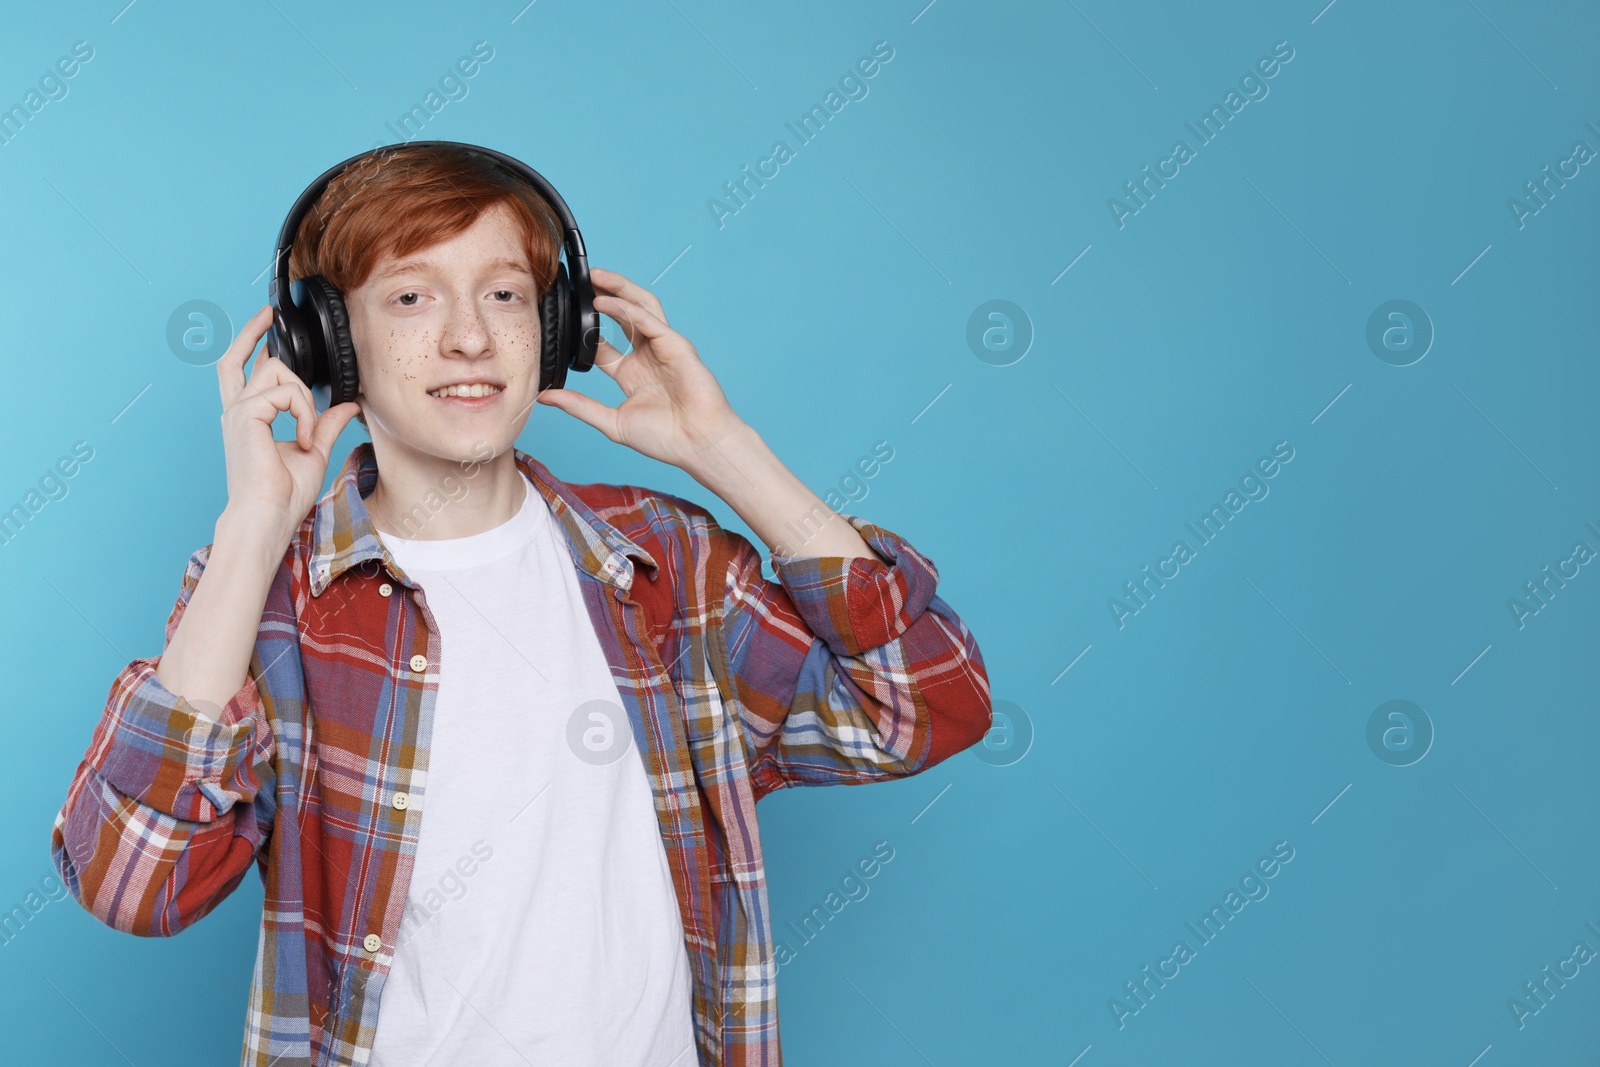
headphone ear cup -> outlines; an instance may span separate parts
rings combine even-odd
[[[267,353],[277,359],[308,386],[316,386],[316,362],[313,357],[308,331],[305,324],[306,312],[295,302],[302,289],[297,281],[291,288],[283,305],[274,307],[273,324],[269,330],[267,340]]]
[[[541,347],[541,363],[539,391],[549,388],[563,388],[575,340],[574,333],[575,325],[571,311],[572,291],[564,264],[558,263],[555,277],[542,299],[540,307]]]
[[[306,304],[314,322],[320,325],[311,332],[320,339],[325,369],[318,377],[331,387],[329,406],[355,400],[359,378],[354,346],[346,305],[338,289],[320,275],[303,279]]]

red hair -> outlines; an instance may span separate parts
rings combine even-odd
[[[554,210],[526,182],[486,157],[449,146],[408,147],[401,145],[365,158],[336,176],[312,206],[294,236],[289,259],[289,280],[320,274],[345,295],[365,282],[384,255],[403,257],[450,238],[470,227],[484,211],[505,203],[520,227],[539,297],[553,283],[563,236]]]

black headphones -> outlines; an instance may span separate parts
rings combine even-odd
[[[280,229],[268,299],[274,310],[267,348],[316,393],[321,386],[329,389],[329,406],[356,399],[357,365],[343,293],[318,274],[290,282],[288,278],[290,248],[302,221],[331,181],[348,168],[368,158],[419,147],[454,147],[489,158],[528,183],[554,210],[564,232],[565,267],[558,262],[555,278],[540,303],[541,355],[538,390],[564,387],[567,370],[587,371],[592,368],[601,334],[583,240],[568,206],[552,185],[538,173],[515,158],[484,147],[451,141],[418,141],[375,148],[347,159],[324,172],[297,199]]]

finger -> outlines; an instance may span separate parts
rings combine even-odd
[[[664,323],[668,320],[660,301],[653,293],[619,273],[599,268],[590,268],[591,280],[599,283],[598,287],[610,294],[625,298],[647,309]]]
[[[631,344],[638,346],[640,336],[651,340],[672,333],[666,323],[646,308],[625,299],[607,295],[597,295],[594,302],[595,309],[613,319],[623,329]]]
[[[314,401],[308,389],[301,383],[295,383],[288,386],[293,390],[293,398],[290,403],[290,411],[295,420],[295,436],[302,448],[310,448],[313,439],[315,427],[318,417]]]
[[[352,401],[332,406],[318,418],[311,439],[311,447],[317,451],[326,463],[334,443],[347,425],[360,411],[360,405]]]
[[[594,365],[603,371],[615,381],[620,366],[627,357],[602,337],[597,344]]]
[[[263,351],[257,355],[252,371],[246,383],[246,387],[259,390],[279,384],[305,384],[301,378],[279,359]]]
[[[584,394],[570,390],[550,388],[542,391],[536,397],[536,401],[547,406],[557,407],[600,431],[611,441],[618,441],[614,431],[616,410]]]
[[[236,418],[241,417],[253,418],[271,425],[279,412],[289,411],[296,420],[296,437],[303,447],[309,447],[316,414],[308,394],[303,388],[297,390],[292,384],[286,383],[263,390],[249,392],[240,398],[230,410],[237,412]]]
[[[315,401],[308,385],[280,360],[272,356],[263,354],[258,357],[256,367],[246,384],[246,391],[261,392],[276,386],[287,386],[302,393],[307,406],[315,413]],[[299,434],[305,441],[309,441],[309,434]]]
[[[216,365],[223,408],[228,408],[246,384],[242,368],[260,339],[272,323],[272,309],[269,304],[261,309],[244,324]]]

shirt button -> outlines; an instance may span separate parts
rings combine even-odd
[[[428,662],[425,656],[419,654],[413,656],[410,661],[410,666],[413,671],[418,672],[422,672],[427,668]]]
[[[402,791],[396,791],[392,797],[392,806],[397,810],[405,810],[409,804],[409,797],[407,793]]]
[[[363,941],[363,948],[370,954],[375,954],[382,948],[382,941],[380,936],[376,934],[367,934]]]
[[[393,589],[391,584],[386,582],[381,584],[378,589],[379,594],[384,597],[389,597],[392,593]]]

